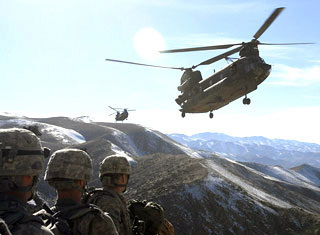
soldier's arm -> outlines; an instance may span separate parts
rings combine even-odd
[[[121,215],[121,206],[118,201],[112,197],[108,196],[104,196],[104,197],[99,198],[95,203],[102,211],[107,213],[112,219],[117,231],[120,231]]]
[[[104,214],[97,216],[92,220],[89,233],[91,235],[100,235],[104,234],[111,235],[119,235],[115,226],[111,218],[108,216]]]

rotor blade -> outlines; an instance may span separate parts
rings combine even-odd
[[[234,49],[224,53],[212,58],[200,63],[200,64],[197,65],[192,67],[193,69],[201,65],[208,65],[215,62],[225,58],[241,50],[242,48],[242,46],[241,46],[239,47],[238,47]]]
[[[316,44],[314,43],[260,43],[260,42],[257,44],[262,45],[301,45],[312,44]]]
[[[127,109],[127,111],[137,111],[132,109],[131,109]]]
[[[116,113],[113,113],[108,116],[111,116],[115,114]]]
[[[172,67],[160,66],[147,64],[139,63],[134,62],[126,61],[111,59],[106,59],[106,61],[117,62],[130,64],[137,65],[152,67],[160,68],[171,69],[184,70],[186,69],[182,67],[178,68],[180,67]]]
[[[227,44],[221,45],[209,46],[201,47],[187,48],[179,49],[165,50],[159,52],[161,53],[168,53],[183,52],[200,51],[204,50],[208,50],[223,49],[229,48],[236,45],[241,45],[241,43],[236,43],[238,44]]]
[[[107,106],[117,112],[117,111],[119,111],[114,108],[110,106]]]
[[[273,11],[273,12],[260,28],[253,37],[256,39],[258,39],[265,31],[273,22],[282,11],[285,8],[283,7],[279,8],[278,8]]]

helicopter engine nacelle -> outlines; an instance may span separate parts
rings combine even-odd
[[[200,71],[198,71],[186,70],[183,74],[181,78],[181,84],[177,89],[182,92],[184,92],[189,89],[194,85],[202,80],[202,76]]]

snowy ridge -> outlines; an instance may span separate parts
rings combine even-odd
[[[308,179],[310,181],[319,187],[320,187],[320,168],[318,168],[308,165],[305,164],[300,166],[290,169],[295,172],[296,172],[301,176]]]
[[[147,131],[151,133],[156,135],[164,141],[168,143],[172,144],[179,148],[179,149],[187,155],[191,157],[198,158],[203,158],[203,156],[201,156],[198,152],[180,144],[178,144],[172,141],[168,140],[164,138],[155,131],[151,130],[152,129],[145,128],[146,130]]]
[[[15,118],[26,118],[26,116],[25,116],[20,113],[6,112],[0,112],[0,117],[1,115],[3,116]]]
[[[92,123],[94,121],[88,116],[79,116],[81,117],[71,118],[71,120],[72,120],[80,122],[88,123]]]
[[[227,136],[223,134],[206,132],[190,136],[188,136],[181,134],[169,134],[168,136],[183,145],[195,150],[201,150],[210,152],[239,161],[254,162],[271,165],[280,165],[286,168],[291,168],[304,163],[318,167],[320,167],[320,145],[309,143],[300,142],[292,140],[269,139],[264,137],[243,137],[245,138]]]
[[[235,184],[239,186],[243,189],[247,191],[247,193],[253,196],[258,200],[268,202],[279,207],[285,208],[289,208],[293,207],[291,205],[260,190],[256,188],[239,177],[235,175],[219,165],[219,163],[214,161],[215,160],[208,160],[208,168],[218,173],[222,176]]]
[[[121,142],[121,149],[124,149],[128,151],[126,151],[122,150],[125,152],[129,152],[134,155],[141,155],[140,151],[139,150],[136,146],[135,144],[129,136],[125,133],[117,129],[111,127],[107,127],[111,130],[112,130],[112,134],[116,141],[120,145]],[[119,145],[118,147],[120,148]]]
[[[127,158],[127,159],[130,163],[134,163],[136,162],[130,155],[130,153],[124,151],[116,145],[112,143],[111,144],[111,149],[116,155],[121,156]]]
[[[17,127],[30,126],[34,125],[38,126],[39,130],[44,134],[51,136],[57,140],[63,142],[61,143],[71,145],[76,144],[80,144],[85,142],[86,141],[84,137],[79,133],[71,129],[67,129],[62,127],[59,127],[54,125],[46,124],[42,123],[18,118],[20,119],[0,120],[0,127],[6,128]]]
[[[272,180],[280,180],[284,182],[292,184],[301,186],[302,187],[309,188],[316,191],[320,191],[320,187],[319,189],[320,183],[319,178],[317,178],[315,172],[312,172],[308,171],[308,174],[304,175],[290,169],[288,170],[282,167],[278,166],[269,166],[256,163],[243,163],[243,164],[264,174],[266,178],[268,178]],[[319,168],[318,174],[320,173],[320,169]]]

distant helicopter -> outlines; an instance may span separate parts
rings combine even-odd
[[[314,44],[312,43],[263,43],[257,40],[273,22],[284,8],[276,8],[269,17],[254,35],[252,40],[248,42],[191,48],[179,49],[160,51],[162,53],[167,53],[186,52],[207,50],[224,49],[236,46],[240,46],[188,68],[171,67],[137,63],[128,61],[109,59],[105,59],[108,61],[153,67],[180,70],[184,71],[180,81],[180,85],[177,89],[182,93],[175,100],[180,107],[182,118],[187,113],[200,113],[209,112],[209,118],[213,117],[213,111],[219,109],[224,106],[237,99],[244,96],[243,104],[249,105],[252,101],[246,96],[251,92],[257,89],[258,85],[262,83],[269,75],[271,71],[271,65],[268,64],[259,56],[258,45],[285,45]],[[208,65],[223,59],[230,60],[229,56],[238,52],[240,57],[224,68],[205,79],[203,79],[200,71],[194,69],[201,65]]]
[[[117,121],[123,121],[127,119],[129,114],[129,111],[135,111],[135,110],[124,108],[114,108],[110,106],[107,106],[111,109],[115,111],[116,112],[109,115],[110,116],[116,114],[115,119]]]

